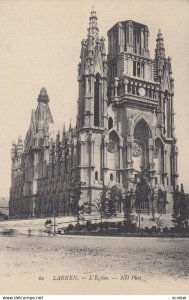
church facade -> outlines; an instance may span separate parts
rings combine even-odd
[[[170,56],[166,58],[162,34],[159,29],[156,40],[155,57],[151,59],[148,47],[149,31],[147,26],[130,20],[115,24],[108,32],[108,56],[106,54],[104,37],[100,38],[96,12],[93,8],[89,19],[88,37],[82,41],[78,76],[79,92],[77,104],[78,108],[76,127],[72,128],[71,123],[67,132],[64,127],[62,133],[53,134],[53,119],[50,111],[48,95],[46,89],[42,88],[38,97],[38,108],[32,112],[30,126],[23,144],[22,139],[12,145],[12,177],[10,193],[10,215],[17,218],[50,216],[55,210],[57,215],[72,215],[71,202],[71,184],[78,175],[81,182],[81,202],[94,203],[99,198],[105,187],[109,190],[109,196],[114,202],[118,214],[123,214],[125,201],[130,197],[133,214],[141,213],[141,226],[147,225],[152,216],[163,216],[164,225],[171,226],[171,216],[173,208],[173,192],[177,184],[178,175],[177,168],[177,158],[178,154],[174,129],[174,110],[173,106],[174,90]]]

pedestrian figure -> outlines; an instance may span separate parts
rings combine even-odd
[[[51,230],[48,230],[48,235],[50,238],[51,232]]]
[[[28,232],[28,237],[32,236],[31,235],[31,229],[29,227]]]
[[[52,224],[52,220],[51,219],[47,219],[45,223],[45,226]]]

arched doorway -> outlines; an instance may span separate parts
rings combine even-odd
[[[150,191],[151,193],[150,187],[146,181],[142,179],[141,178],[141,182],[137,184],[136,189],[136,208],[138,212],[147,213],[149,213],[150,209]]]
[[[152,136],[149,127],[143,118],[136,124],[134,131],[133,151],[133,156],[134,168],[140,171],[142,167],[142,169],[147,169],[149,165],[149,160],[148,141],[151,136]]]
[[[118,187],[117,186],[113,186],[110,191],[110,198],[112,201],[115,209],[119,214],[121,211],[121,195]]]

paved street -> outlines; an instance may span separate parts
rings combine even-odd
[[[77,293],[81,290],[84,293],[102,293],[102,288],[105,293],[142,293],[163,293],[167,288],[170,294],[178,292],[188,294],[189,264],[189,239],[174,239],[149,238],[97,237],[65,236],[49,237],[45,236],[41,237],[38,235],[29,237],[26,235],[19,234],[14,237],[0,237],[0,260],[1,264],[0,287],[0,293],[32,293],[41,291],[42,294],[47,293]]]

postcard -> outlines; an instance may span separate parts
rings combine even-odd
[[[0,258],[1,265],[0,282],[0,294],[9,296],[35,295],[36,299],[45,299],[45,295],[157,295],[185,296],[189,294],[189,262],[188,258],[189,240],[189,188],[188,175],[189,161],[187,157],[189,152],[188,131],[189,107],[188,101],[189,41],[189,1],[127,0],[81,0],[36,0],[18,0],[12,1],[0,0],[0,122],[1,126],[0,153]]]

